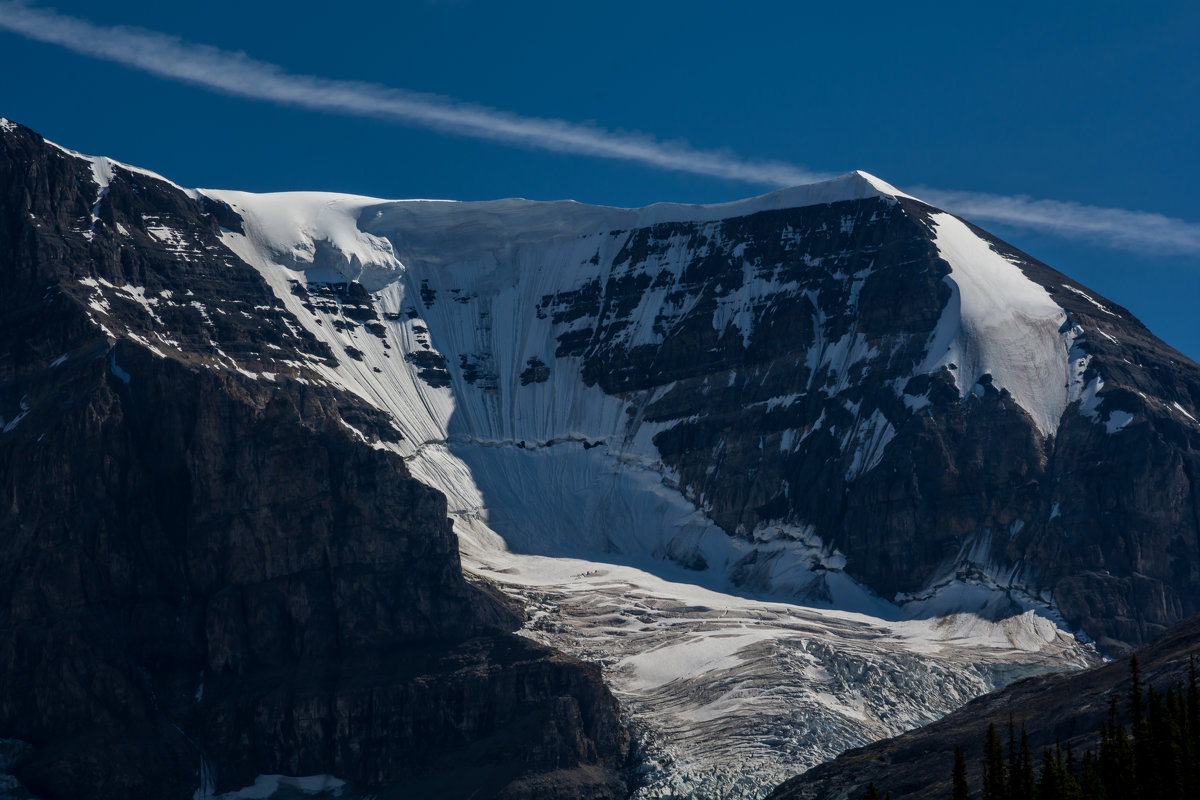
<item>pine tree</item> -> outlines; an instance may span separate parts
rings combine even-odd
[[[1019,793],[1019,797],[1031,800],[1036,797],[1037,785],[1034,769],[1032,749],[1024,726],[1022,726],[1021,737],[1021,747],[1019,761],[1019,774],[1010,780],[1013,785]]]
[[[1020,778],[1020,760],[1013,718],[1010,713],[1008,728],[1008,734],[1005,794],[1006,800],[1026,800],[1026,796],[1021,793]]]
[[[875,783],[872,780],[868,785],[864,794],[862,800],[880,800],[880,796],[879,791]]]
[[[1132,782],[1129,786],[1130,798],[1140,797],[1157,798],[1157,794],[1152,788],[1156,782],[1151,745],[1151,737],[1146,712],[1145,683],[1141,680],[1139,663],[1136,654],[1130,656],[1130,686],[1128,692],[1127,704],[1131,722]]]
[[[1150,740],[1148,749],[1152,763],[1153,784],[1143,787],[1143,794],[1170,800],[1183,797],[1185,785],[1185,774],[1186,766],[1184,750],[1185,707],[1181,699],[1182,686],[1171,687],[1164,693],[1155,692],[1152,688],[1148,691],[1148,725]]]
[[[1200,737],[1200,676],[1197,669],[1196,659],[1193,654],[1189,659],[1188,682],[1186,703],[1187,707],[1187,723],[1190,735],[1194,737]]]
[[[1120,695],[1110,694],[1107,718],[1101,722],[1099,752],[1088,750],[1079,762],[1069,742],[1064,752],[1061,742],[1053,748],[1042,749],[1039,774],[1035,776],[1030,739],[1023,725],[1018,739],[1013,721],[1010,716],[1007,755],[993,723],[988,726],[982,764],[983,800],[1200,800],[1200,700],[1200,672],[1194,658],[1190,659],[1187,684],[1180,681],[1162,691],[1143,680],[1136,658],[1130,658],[1130,684],[1122,705],[1129,715],[1128,728],[1117,710],[1122,706]],[[969,799],[965,765],[960,747],[955,749],[954,800]]]
[[[953,784],[953,800],[969,800],[969,789],[966,772],[966,762],[964,754],[961,748],[956,746],[954,757]]]
[[[1080,767],[1074,755],[1072,747],[1068,741],[1065,761],[1062,760],[1061,749],[1059,752],[1060,768],[1062,782],[1062,795],[1064,800],[1084,800],[1085,798],[1080,781]]]
[[[1053,752],[1048,748],[1043,748],[1041,767],[1041,774],[1037,784],[1039,800],[1062,800],[1062,789],[1060,777],[1060,767],[1056,762]]]
[[[1107,723],[1102,727],[1102,737],[1098,768],[1101,782],[1106,788],[1109,796],[1113,798],[1133,798],[1136,793],[1135,778],[1133,772],[1133,753],[1124,725],[1119,721],[1117,712],[1118,700],[1115,695],[1110,695]]]
[[[1088,800],[1107,800],[1108,795],[1102,779],[1098,762],[1092,751],[1088,749],[1085,753],[1081,766],[1079,779],[1080,795]]]
[[[1188,678],[1185,701],[1184,746],[1184,761],[1186,765],[1184,779],[1185,786],[1191,787],[1193,792],[1200,791],[1200,682],[1195,655],[1189,657]]]
[[[1145,709],[1143,693],[1144,685],[1140,677],[1140,668],[1136,653],[1130,657],[1130,684],[1127,702],[1135,737],[1139,728],[1145,724]]]
[[[1003,750],[994,722],[988,724],[984,750],[982,800],[1006,800],[1006,787]]]

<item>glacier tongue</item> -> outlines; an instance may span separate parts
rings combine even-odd
[[[952,615],[935,620],[888,621],[862,614],[754,599],[705,589],[690,583],[682,570],[671,581],[633,566],[596,561],[528,556],[496,551],[466,560],[471,570],[498,582],[533,611],[524,634],[601,665],[608,683],[630,714],[644,750],[642,798],[760,798],[784,779],[853,747],[930,722],[984,692],[1029,674],[1091,663],[1092,657],[1071,637],[1032,611],[992,623],[971,614]]]
[[[523,634],[603,666],[606,680],[628,712],[643,747],[641,800],[760,798],[785,779],[848,749],[928,723],[983,693],[1030,674],[1091,664],[1095,654],[1036,610],[1000,613],[998,622],[961,610],[1003,600],[989,587],[955,582],[940,588],[934,600],[944,613],[932,619],[903,619],[905,611],[874,596],[840,572],[837,558],[797,532],[783,532],[755,545],[725,535],[645,465],[617,461],[601,448],[570,440],[537,447],[454,440],[409,462],[415,474],[436,485],[459,487],[449,499],[466,569],[500,585],[532,612]],[[749,561],[759,570],[760,595],[734,586],[729,578]],[[807,589],[814,600],[782,603],[778,598]]]

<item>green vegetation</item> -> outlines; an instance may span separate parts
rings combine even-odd
[[[1099,751],[1089,750],[1079,760],[1069,746],[1043,749],[1036,777],[1033,754],[1023,727],[1018,737],[1010,720],[1005,748],[993,723],[987,728],[982,765],[982,800],[1192,800],[1200,796],[1200,695],[1195,658],[1190,661],[1187,687],[1177,684],[1160,693],[1142,681],[1136,656],[1130,661],[1131,679],[1122,717],[1118,697],[1111,697],[1106,721],[1101,726]],[[972,797],[961,750],[956,747],[953,783],[953,800]]]

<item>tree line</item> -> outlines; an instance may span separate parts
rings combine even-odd
[[[1004,742],[994,723],[988,724],[981,766],[981,785],[978,792],[968,782],[966,761],[961,747],[956,747],[952,777],[952,800],[1196,800],[1200,800],[1200,685],[1195,658],[1190,659],[1186,686],[1179,682],[1162,692],[1142,681],[1137,657],[1130,658],[1130,685],[1123,702],[1116,694],[1110,695],[1107,717],[1101,724],[1099,748],[1076,754],[1069,745],[1044,748],[1036,758],[1023,726],[1018,734],[1010,717]],[[862,800],[882,800],[879,790],[873,782],[867,788]]]

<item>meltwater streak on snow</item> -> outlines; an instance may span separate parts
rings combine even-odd
[[[999,254],[960,220],[945,212],[933,215],[936,247],[952,269],[946,280],[954,292],[931,339],[928,358],[918,371],[931,372],[951,364],[961,394],[966,397],[984,375],[991,374],[995,387],[1007,389],[1017,403],[1029,413],[1044,436],[1054,434],[1068,402],[1068,347],[1059,332],[1067,313],[1053,301],[1045,289],[1027,278],[1017,266]]]

